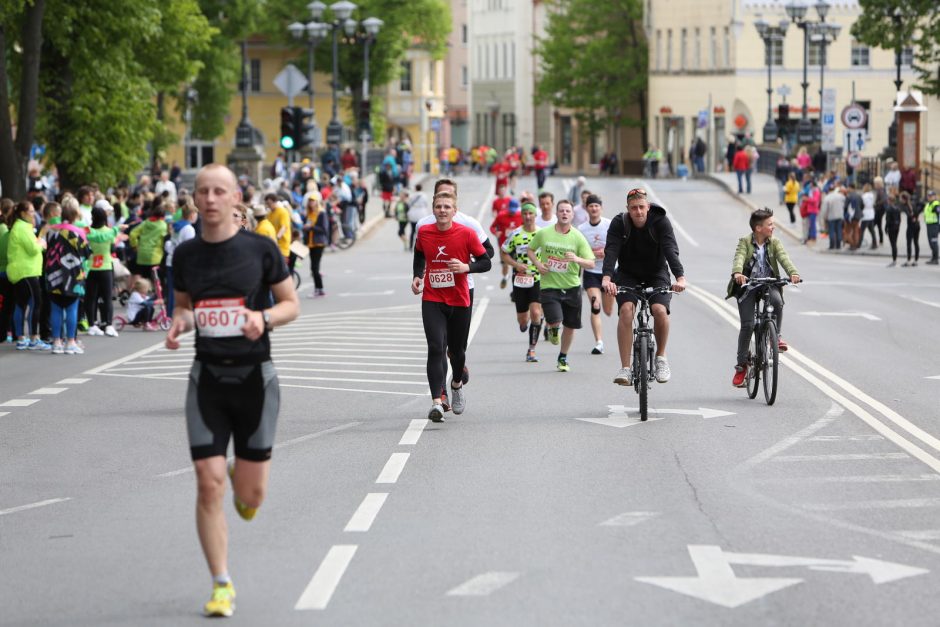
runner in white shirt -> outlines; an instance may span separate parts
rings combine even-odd
[[[600,315],[602,308],[605,315],[611,316],[614,308],[615,298],[602,291],[601,286],[603,276],[602,261],[604,257],[604,249],[606,245],[607,235],[611,220],[602,216],[603,207],[601,199],[593,194],[586,197],[586,211],[588,215],[588,220],[577,227],[585,237],[599,262],[594,268],[584,270],[582,278],[582,285],[590,302],[591,312],[591,325],[595,341],[591,354],[598,355],[603,354],[604,344],[602,337],[602,320]]]
[[[577,228],[588,221],[588,213],[586,207],[586,199],[593,193],[583,188],[580,194],[580,204],[577,204],[574,208],[574,218],[572,224],[573,227]]]
[[[552,193],[544,191],[539,194],[538,201],[540,212],[536,217],[536,228],[544,228],[548,226],[552,226],[558,221],[554,213],[554,197]]]

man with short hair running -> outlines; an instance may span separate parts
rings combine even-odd
[[[552,193],[547,191],[543,191],[539,193],[538,198],[540,213],[536,218],[536,228],[544,228],[548,226],[552,226],[558,221],[554,213],[554,197]]]
[[[632,370],[633,321],[638,297],[632,293],[617,294],[617,285],[636,287],[643,283],[649,287],[670,286],[670,269],[676,278],[670,287],[675,293],[685,290],[686,283],[673,228],[663,207],[648,202],[646,189],[636,188],[627,192],[627,210],[613,219],[608,232],[603,267],[602,289],[611,296],[616,296],[619,315],[617,335],[621,366],[613,382],[625,386],[632,386]],[[654,374],[657,382],[665,383],[672,377],[666,356],[669,327],[669,306],[672,294],[655,294],[650,300],[657,348]]]
[[[415,244],[412,289],[414,294],[422,294],[422,318],[428,346],[427,373],[433,403],[427,417],[434,422],[444,421],[442,397],[446,374],[446,357],[449,351],[453,375],[450,385],[451,405],[455,414],[462,414],[466,404],[461,374],[463,370],[471,310],[467,273],[487,272],[492,264],[483,246],[471,228],[453,222],[457,211],[456,196],[448,192],[440,192],[435,195],[433,205],[434,225],[424,225],[419,229]]]
[[[270,330],[296,319],[300,306],[284,258],[274,241],[239,228],[231,217],[241,196],[235,175],[226,166],[211,164],[200,169],[195,181],[195,201],[202,219],[202,234],[179,245],[174,252],[174,283],[176,303],[172,323],[165,340],[167,350],[179,349],[181,335],[196,328],[195,353],[186,399],[186,419],[189,442],[197,480],[196,520],[199,538],[213,579],[213,594],[203,609],[208,616],[231,616],[234,611],[235,591],[228,573],[226,520],[222,506],[227,473],[226,456],[229,440],[234,440],[235,463],[227,469],[233,485],[235,509],[244,520],[253,519],[265,496],[279,405],[278,381],[270,353]],[[274,293],[276,304],[268,308],[268,292]]]
[[[561,346],[556,366],[559,371],[566,372],[570,370],[567,358],[575,330],[581,327],[580,268],[593,268],[595,264],[593,252],[581,232],[572,228],[573,208],[567,199],[558,202],[556,209],[557,222],[552,228],[539,229],[530,242],[527,255],[541,274],[541,302],[549,329],[549,341],[558,346],[560,326],[564,326],[561,338]]]
[[[615,298],[601,290],[603,272],[601,267],[596,265],[591,269],[585,269],[582,278],[583,287],[590,303],[591,311],[591,325],[595,341],[591,354],[599,355],[604,353],[604,344],[602,336],[602,320],[600,314],[602,309],[608,317],[612,315]],[[603,260],[608,231],[611,220],[602,216],[603,207],[601,199],[597,196],[592,194],[587,197],[585,206],[588,216],[588,220],[577,227],[586,238],[597,260]]]
[[[529,333],[529,345],[526,357],[526,362],[538,362],[535,349],[541,331],[543,318],[540,300],[540,273],[528,257],[527,252],[531,241],[538,229],[535,224],[537,209],[532,202],[524,202],[521,209],[523,220],[522,226],[510,233],[501,248],[501,256],[505,264],[513,267],[513,295],[520,331]]]

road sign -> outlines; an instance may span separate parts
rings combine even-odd
[[[785,101],[787,96],[792,92],[791,88],[787,85],[783,83],[776,91],[783,99]]]
[[[861,152],[865,146],[865,129],[859,130],[846,130],[844,134],[844,140],[843,145],[846,152]]]
[[[273,84],[277,87],[280,92],[291,99],[304,90],[308,84],[308,80],[301,71],[297,69],[294,65],[288,64],[273,80]]]
[[[829,152],[834,151],[836,147],[835,113],[836,105],[836,90],[833,88],[827,88],[823,90],[822,102],[821,141],[823,150]]]
[[[867,120],[867,113],[864,107],[856,103],[852,103],[843,108],[841,115],[842,122],[846,128],[854,130],[864,128]]]
[[[337,145],[341,143],[342,139],[342,134],[343,128],[342,124],[332,119],[327,126],[327,144]]]

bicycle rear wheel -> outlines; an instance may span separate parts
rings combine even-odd
[[[638,349],[634,356],[634,383],[639,396],[639,411],[641,421],[646,421],[648,417],[648,390],[649,386],[648,375],[648,367],[649,337],[645,335],[640,335],[638,339]]]
[[[767,322],[763,332],[763,351],[764,356],[763,365],[763,384],[765,400],[768,405],[774,405],[777,392],[779,357],[778,335],[775,322],[771,320]]]
[[[749,399],[753,399],[757,396],[759,385],[761,367],[760,366],[761,357],[759,353],[759,345],[757,340],[759,336],[759,327],[754,330],[751,338],[748,353],[746,377],[746,386]]]

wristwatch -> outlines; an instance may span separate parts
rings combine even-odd
[[[262,314],[265,330],[269,332],[273,330],[270,314],[267,310],[262,310]]]

